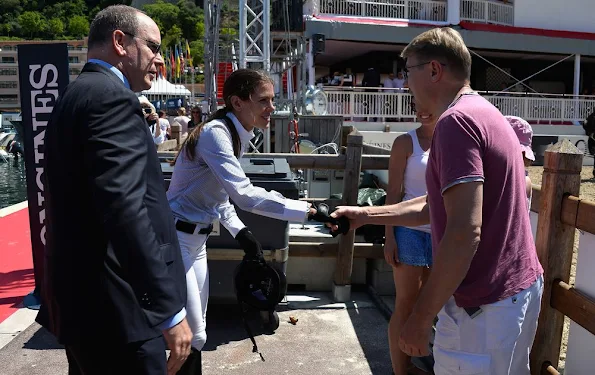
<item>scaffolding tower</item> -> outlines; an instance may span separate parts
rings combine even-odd
[[[234,43],[223,43],[220,32],[221,28],[221,8],[224,0],[204,0],[205,30],[204,56],[205,60],[205,99],[208,104],[208,112],[214,112],[217,108],[217,74],[221,62],[233,62],[235,66],[242,68],[262,69],[271,75],[280,91],[277,100],[278,110],[291,112],[294,106],[301,110],[302,93],[305,89],[306,69],[306,41],[302,32],[290,31],[290,20],[288,0],[272,0],[277,7],[275,12],[281,26],[276,26],[277,30],[271,33],[271,0],[239,0],[239,44],[236,55]],[[287,88],[287,95],[283,91],[284,82]],[[296,80],[292,72],[296,66]]]

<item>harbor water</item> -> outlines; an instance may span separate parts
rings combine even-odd
[[[0,159],[0,209],[19,203],[27,199],[25,163],[24,158],[20,158],[16,161],[13,157],[8,157],[6,162]]]

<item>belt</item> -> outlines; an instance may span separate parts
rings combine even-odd
[[[214,225],[210,224],[206,227],[201,228],[198,226],[200,225],[191,223],[179,219],[175,219],[175,226],[177,230],[185,233],[192,234],[197,234],[208,235],[213,231],[213,226]]]

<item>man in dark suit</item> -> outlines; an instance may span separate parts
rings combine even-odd
[[[88,43],[88,61],[79,77],[68,86],[57,102],[46,130],[45,141],[46,257],[41,309],[36,320],[53,333],[66,348],[70,374],[175,374],[190,353],[191,332],[185,318],[186,289],[185,274],[173,219],[167,201],[158,157],[138,99],[134,93],[149,89],[163,60],[160,54],[160,32],[154,21],[134,8],[120,5],[107,8],[98,13],[91,25]],[[164,336],[171,353],[167,360]]]

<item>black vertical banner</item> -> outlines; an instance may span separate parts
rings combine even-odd
[[[43,273],[45,238],[45,219],[43,178],[44,142],[45,131],[49,118],[59,96],[69,83],[69,68],[67,43],[57,44],[36,44],[18,45],[18,55],[20,98],[21,103],[25,157],[28,205],[36,291],[42,285]]]

